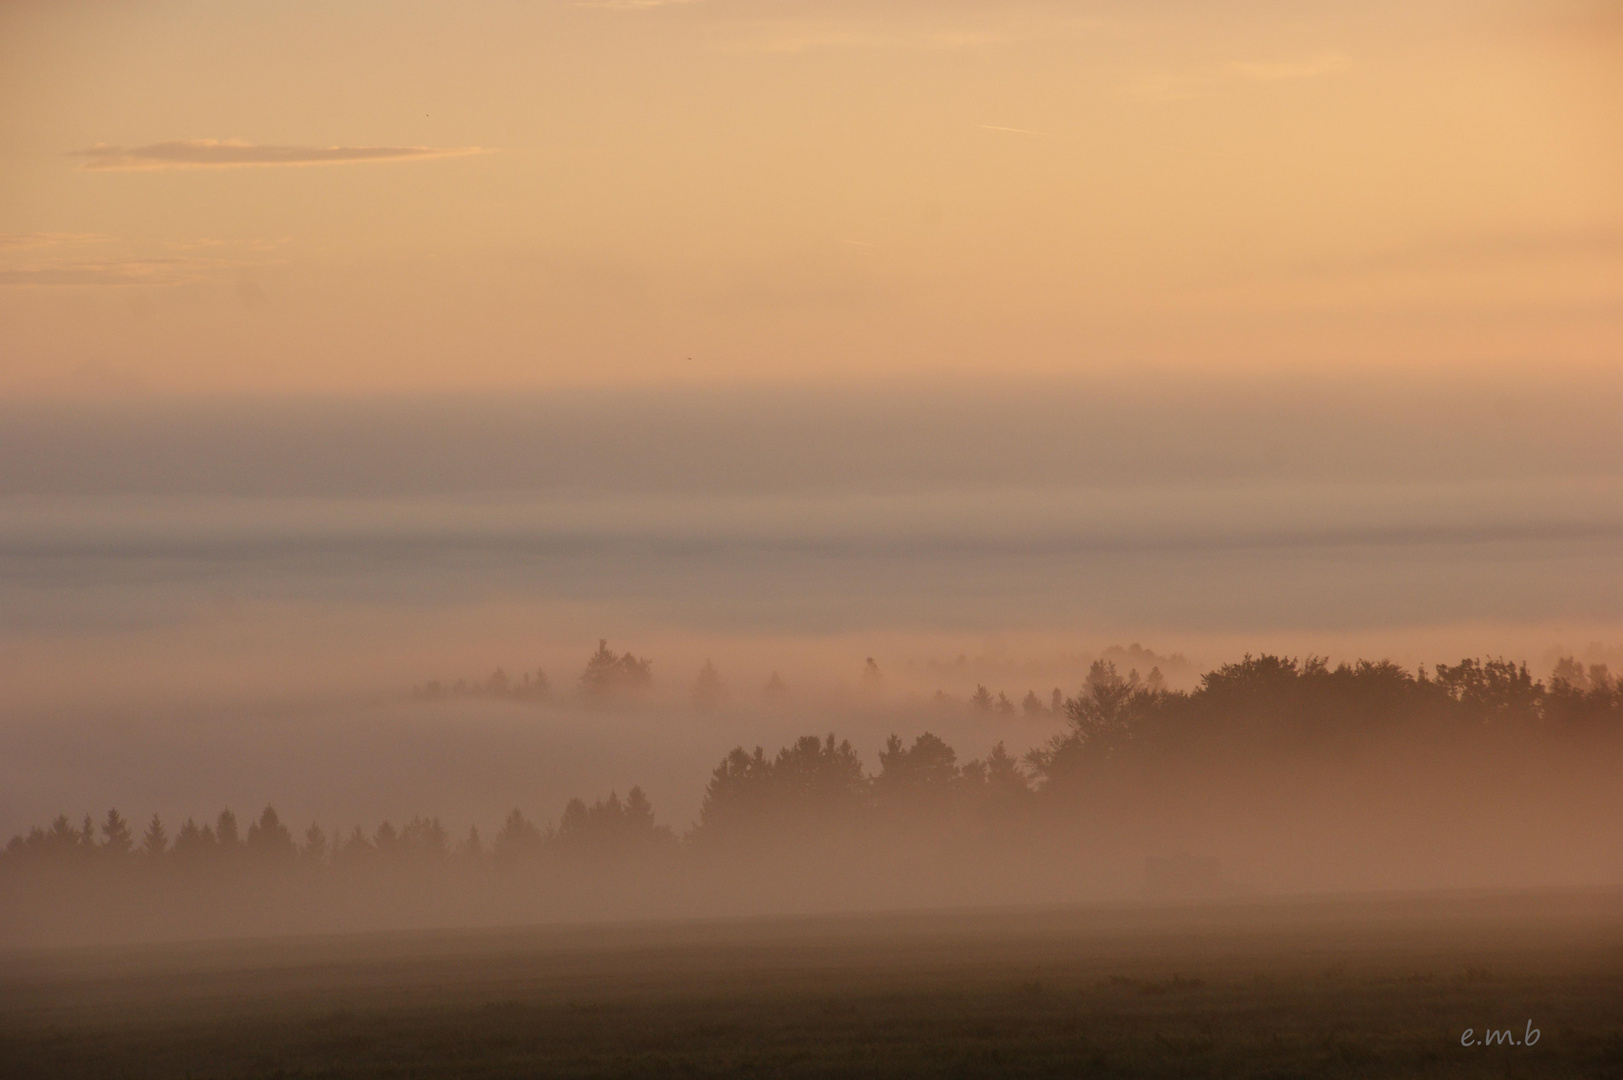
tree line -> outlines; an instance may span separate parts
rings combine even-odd
[[[537,826],[516,809],[507,816],[487,846],[476,825],[463,837],[455,840],[437,817],[416,816],[398,827],[386,820],[370,832],[357,825],[348,833],[329,833],[315,822],[296,837],[270,805],[243,830],[231,809],[222,810],[215,820],[200,825],[190,818],[171,836],[160,816],[155,813],[137,840],[128,821],[114,808],[99,822],[87,814],[77,825],[64,813],[47,826],[13,837],[5,849],[4,860],[193,867],[243,865],[370,866],[425,863],[451,859],[505,859],[550,853],[633,850],[677,841],[670,829],[655,824],[652,806],[640,787],[633,787],[623,801],[616,793],[590,804],[578,798],[569,800],[556,824]]]
[[[551,684],[544,670],[538,666],[533,672],[524,672],[516,679],[499,667],[483,680],[459,678],[449,684],[436,679],[413,687],[413,697],[423,700],[436,700],[449,697],[485,698],[524,701],[545,701],[551,698]],[[652,659],[638,657],[629,651],[619,655],[610,649],[606,639],[600,639],[598,648],[588,660],[577,684],[580,694],[587,699],[601,699],[626,691],[641,691],[653,687]],[[707,662],[705,671],[715,679],[714,668]],[[704,682],[706,674],[701,671],[700,682]]]
[[[1365,747],[1395,740],[1453,743],[1487,736],[1524,754],[1541,745],[1571,744],[1615,753],[1623,736],[1623,688],[1605,667],[1561,660],[1548,683],[1534,678],[1526,666],[1499,659],[1472,659],[1412,671],[1387,661],[1331,665],[1322,659],[1260,655],[1214,669],[1191,691],[1171,690],[1157,680],[1121,675],[1110,661],[1096,661],[1080,691],[1061,702],[1067,726],[1050,740],[1018,758],[1000,742],[984,757],[967,761],[935,734],[888,739],[871,773],[848,740],[807,735],[773,753],[738,746],[724,756],[709,777],[697,819],[682,835],[656,822],[652,805],[639,787],[594,802],[571,798],[555,823],[536,824],[515,808],[486,842],[476,827],[456,840],[436,817],[330,834],[315,823],[296,836],[270,805],[243,827],[229,808],[203,825],[189,819],[173,832],[154,814],[140,832],[116,810],[75,822],[66,815],[10,839],[0,865],[76,864],[193,866],[264,865],[340,867],[418,864],[458,859],[499,863],[581,855],[625,855],[743,848],[813,831],[856,834],[905,825],[970,837],[1006,834],[1046,812],[1060,813],[1125,776],[1169,776],[1177,761],[1214,771],[1217,762],[1251,761],[1261,768],[1289,753],[1316,756],[1330,766]],[[646,677],[647,661],[613,654],[603,642],[590,671],[604,683]]]
[[[483,679],[458,678],[450,682],[432,679],[412,687],[411,695],[415,700],[479,699],[542,703],[562,700],[553,694],[551,681],[541,666],[514,677],[499,666]],[[628,652],[616,653],[603,638],[576,680],[576,700],[593,704],[653,689],[653,660]],[[938,689],[933,702],[939,708],[966,707],[979,714],[1013,716],[1019,711],[1030,717],[1062,714],[1065,694],[1055,686],[1046,699],[1029,689],[1018,707],[1005,691],[992,692],[985,684],[979,684],[966,701]],[[716,708],[731,697],[730,689],[711,659],[705,659],[688,690],[692,707],[701,712]],[[876,661],[869,657],[859,672],[858,687],[868,695],[881,693],[885,679]],[[760,698],[769,703],[789,697],[789,686],[775,670],[760,690]],[[1152,666],[1144,681],[1148,687],[1159,688],[1165,682],[1159,667]],[[1138,679],[1135,668],[1129,678]]]

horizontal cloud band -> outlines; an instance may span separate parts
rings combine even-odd
[[[190,139],[168,141],[132,148],[99,144],[69,155],[85,159],[83,168],[91,170],[142,170],[187,168],[304,166],[416,160],[470,155],[486,152],[478,147],[443,148],[420,146],[345,146],[311,147],[254,144],[238,140]]]

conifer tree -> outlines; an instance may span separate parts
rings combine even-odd
[[[116,809],[110,809],[102,826],[104,838],[103,849],[115,856],[121,856],[129,854],[133,847],[133,841],[128,823]]]
[[[166,853],[168,845],[168,839],[166,830],[158,814],[154,813],[143,836],[140,849],[144,856],[155,859],[161,857]]]

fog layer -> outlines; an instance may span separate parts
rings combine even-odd
[[[27,943],[457,924],[1136,899],[1191,901],[1257,893],[1616,885],[1620,882],[1618,769],[1623,760],[1623,691],[1606,667],[1564,659],[1546,684],[1512,662],[1467,660],[1413,673],[1386,662],[1338,666],[1259,655],[1207,672],[1192,693],[1168,689],[1157,665],[1145,677],[1097,660],[1074,696],[993,698],[982,684],[967,701],[941,691],[925,706],[884,700],[883,674],[870,661],[850,697],[817,701],[816,713],[864,733],[891,729],[875,755],[834,734],[801,734],[772,749],[742,741],[719,757],[691,820],[660,818],[642,784],[570,798],[555,817],[534,815],[535,793],[558,786],[560,769],[545,750],[574,761],[575,777],[634,769],[695,779],[694,750],[732,741],[744,712],[714,718],[727,690],[709,664],[694,685],[689,716],[627,704],[650,693],[648,661],[600,646],[570,696],[552,707],[544,678],[423,686],[417,697],[484,696],[521,710],[472,733],[443,712],[398,716],[395,728],[335,724],[339,736],[284,725],[280,734],[314,745],[260,747],[224,786],[259,777],[343,780],[394,806],[443,803],[470,766],[485,771],[483,826],[448,828],[440,814],[419,811],[373,826],[330,823],[290,829],[279,811],[134,821],[111,808],[101,820],[60,816],[13,839],[0,857],[4,940]],[[754,709],[753,733],[804,729],[775,677]],[[624,746],[613,765],[592,754],[594,725]],[[223,785],[186,776],[171,763],[162,783],[176,792]],[[977,745],[999,740],[972,760],[935,732]],[[523,792],[497,822],[487,809],[511,792]],[[499,745],[506,767],[491,769],[489,742]],[[155,764],[135,756],[120,763],[139,771]]]
[[[233,808],[245,825],[273,805],[297,833],[316,822],[330,837],[438,820],[448,846],[477,825],[488,843],[515,808],[539,828],[638,788],[672,847],[704,816],[707,777],[734,747],[767,755],[833,733],[866,779],[884,775],[888,740],[942,739],[955,763],[1019,762],[1032,799],[1049,783],[1030,754],[1071,729],[1060,699],[1085,700],[1095,659],[1173,694],[1248,652],[1424,664],[1506,655],[1545,680],[1559,656],[1619,666],[1623,484],[1614,377],[1528,379],[1489,372],[1403,385],[1307,375],[1258,380],[1118,375],[1084,384],[732,388],[577,392],[505,398],[37,403],[0,423],[0,659],[8,694],[0,724],[0,827],[9,835],[118,808],[139,828],[155,813],[174,830]],[[676,857],[688,912],[793,905],[763,881],[846,882],[816,904],[949,903],[1119,895],[1143,888],[1145,859],[1217,857],[1238,886],[1265,890],[1610,882],[1613,743],[1545,727],[1542,704],[1508,727],[1484,713],[1441,734],[1376,696],[1351,719],[1383,734],[1333,749],[1243,739],[1206,758],[1131,758],[1083,784],[1080,804],[1044,795],[1043,822],[999,838],[969,809],[967,832],[926,839],[908,887],[888,892],[877,864],[844,878],[807,865],[709,876]],[[592,877],[551,907],[518,900],[432,908],[451,921],[658,912],[608,901]],[[600,637],[651,661],[651,686],[626,699],[584,701],[581,668]],[[1014,861],[982,882],[968,868],[995,849]],[[849,856],[858,861],[902,858],[884,845]]]

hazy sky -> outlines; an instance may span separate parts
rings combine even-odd
[[[1216,663],[1247,647],[1356,650],[1422,660],[1620,640],[1623,459],[1623,14],[1604,0],[1362,2],[629,0],[618,2],[12,2],[0,4],[0,664],[14,701],[187,685],[402,685],[436,672],[547,659],[572,668],[604,633],[677,669],[723,646],[770,669],[778,642],[815,640],[837,670],[891,641],[886,662],[1000,640],[1049,651],[1136,637]]]
[[[1623,18],[1607,0],[1373,0],[1361,3],[736,0],[446,3],[381,0],[105,3],[15,0],[0,7],[0,393],[406,391],[704,380],[838,380],[950,372],[962,376],[1073,375],[1110,367],[1402,369],[1443,365],[1615,366],[1623,323]]]

